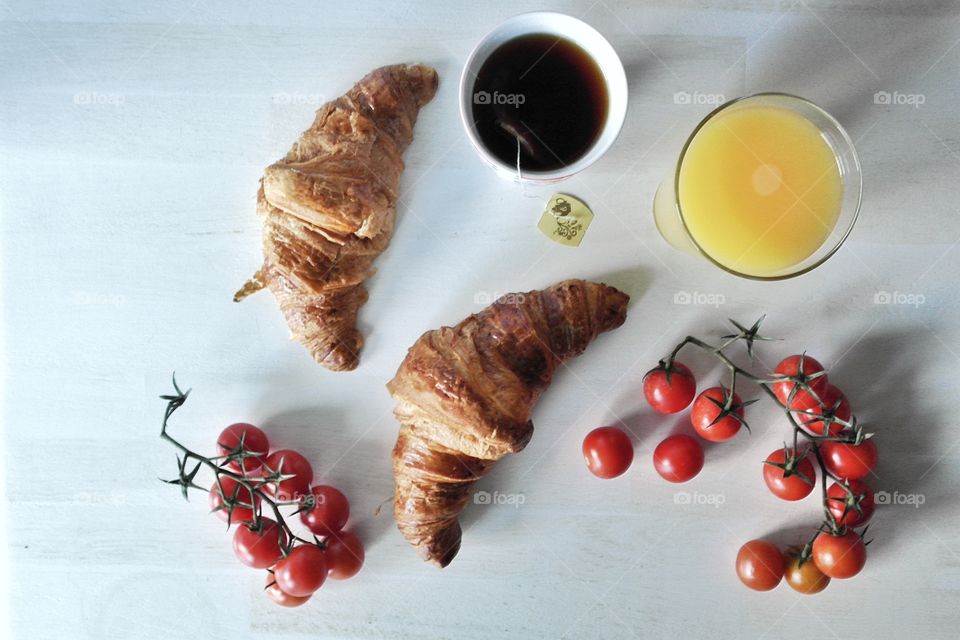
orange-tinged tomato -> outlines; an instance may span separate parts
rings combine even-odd
[[[277,585],[273,574],[268,572],[266,576],[266,584],[265,591],[270,598],[276,603],[281,606],[288,607],[298,607],[310,600],[310,595],[300,597],[291,595],[285,592]]]
[[[789,586],[799,593],[810,595],[823,591],[830,584],[830,577],[826,576],[817,566],[811,557],[802,562],[798,556],[788,555],[786,559],[786,565],[784,573],[784,579]],[[796,549],[790,551],[796,553]]]

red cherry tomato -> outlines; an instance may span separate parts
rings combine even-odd
[[[284,502],[296,501],[307,494],[313,478],[313,470],[308,460],[298,452],[288,449],[273,451],[266,459],[264,463],[266,469],[273,472],[280,471],[282,475],[293,475],[294,477],[279,482],[279,491],[273,483],[265,485],[267,490],[274,494],[279,501]]]
[[[293,548],[288,555],[277,562],[273,569],[277,586],[283,591],[292,596],[299,597],[309,596],[319,589],[327,578],[328,570],[327,561],[323,550],[313,544],[303,544]]]
[[[253,530],[250,525],[241,525],[236,529],[233,539],[233,545],[235,554],[242,563],[253,568],[267,568],[275,564],[282,554],[281,549],[286,540],[284,532],[274,520],[268,518],[260,517],[260,526],[257,530]]]
[[[327,539],[325,552],[329,569],[329,577],[338,580],[348,579],[360,571],[364,561],[365,555],[363,544],[356,535],[348,531],[342,531]]]
[[[310,596],[299,597],[288,594],[280,589],[276,582],[273,573],[267,572],[265,591],[270,598],[280,606],[289,607],[296,607],[305,603],[310,600]]]
[[[222,520],[232,524],[254,521],[254,512],[251,506],[255,508],[260,505],[260,497],[256,494],[238,484],[234,479],[225,476],[220,479],[220,485],[215,480],[211,487],[209,495],[209,503],[212,511]],[[225,497],[234,504],[232,511],[228,513],[227,509],[222,507]]]
[[[225,428],[218,437],[217,444],[219,455],[223,456],[240,449],[241,440],[243,451],[259,455],[243,458],[243,471],[248,475],[256,474],[263,462],[269,451],[269,442],[266,434],[256,426],[246,423],[235,423]],[[232,460],[225,465],[230,469],[236,472],[240,472],[240,466],[236,461]]]
[[[776,587],[780,582],[784,574],[784,559],[779,549],[769,541],[758,539],[745,543],[739,550],[736,560],[736,572],[742,583],[752,589],[759,591],[767,591]]]
[[[846,442],[834,441],[826,441],[821,444],[821,452],[825,466],[831,473],[840,478],[848,480],[861,480],[867,477],[876,467],[878,456],[877,448],[872,439],[865,439],[858,445]]]
[[[673,362],[670,372],[670,378],[668,383],[666,369],[661,365],[647,372],[644,377],[643,382],[644,395],[652,408],[659,413],[666,414],[676,413],[687,407],[692,401],[696,392],[696,380],[689,368],[678,362]]]
[[[723,406],[727,399],[727,391],[720,387],[711,387],[702,392],[695,400],[691,414],[691,421],[697,433],[706,440],[714,442],[726,441],[735,436],[740,429],[742,423],[735,417],[729,414],[719,419]],[[731,413],[742,418],[744,414],[744,409],[740,397],[734,392]]]
[[[582,452],[587,466],[591,473],[600,478],[607,479],[614,478],[624,473],[631,465],[634,455],[633,445],[626,433],[617,427],[601,427],[593,430],[587,434],[582,443]]]
[[[301,520],[316,536],[329,536],[341,530],[349,518],[349,503],[345,495],[334,487],[327,485],[318,485],[311,488],[310,493],[304,498],[303,509],[300,513]]]
[[[814,467],[809,457],[805,455],[802,460],[796,461],[792,472],[789,476],[785,476],[786,470],[774,465],[779,464],[786,464],[787,454],[793,450],[778,449],[771,453],[762,466],[763,478],[770,491],[779,498],[789,501],[801,500],[811,493],[815,485],[816,477]],[[798,471],[803,477],[797,474]]]
[[[786,358],[779,363],[774,371],[778,376],[809,377],[824,371],[823,367],[815,358],[805,355],[793,355]],[[793,382],[777,382],[772,385],[773,391],[780,403],[785,406],[787,405],[790,395],[794,387],[798,387],[790,404],[790,409],[797,411],[805,410],[817,404],[817,400],[804,389]],[[826,390],[828,383],[828,377],[825,373],[810,380],[805,384],[820,397]],[[801,372],[801,358],[803,363]]]
[[[787,554],[784,575],[786,583],[797,592],[808,595],[822,592],[829,584],[830,578],[821,572],[811,557],[801,563],[799,555],[791,555]],[[800,549],[792,548],[789,553],[798,554]]]
[[[799,422],[810,431],[818,435],[824,435],[825,422],[829,423],[828,435],[837,435],[843,430],[844,425],[830,419],[835,418],[849,423],[852,415],[850,403],[842,391],[833,385],[828,385],[820,398],[821,402],[814,405],[798,415]]]
[[[704,462],[704,455],[703,450],[699,442],[690,436],[682,434],[668,436],[656,448],[654,452],[654,466],[659,475],[670,482],[685,482],[693,478],[702,470]]]
[[[814,541],[812,548],[812,557],[820,571],[831,578],[844,579],[852,577],[861,571],[866,561],[866,547],[860,535],[850,529],[844,533],[837,535],[826,533],[820,533]]]
[[[850,480],[847,484],[854,496],[850,496],[841,484],[834,482],[828,489],[827,496],[829,510],[839,525],[844,525],[851,528],[862,526],[870,520],[875,511],[875,499],[874,492],[865,482],[858,480]],[[859,506],[860,512],[858,513],[855,505]]]

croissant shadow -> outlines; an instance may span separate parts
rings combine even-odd
[[[344,493],[350,502],[350,516],[346,527],[358,535],[368,549],[393,527],[392,508],[387,506],[376,516],[377,508],[391,496],[393,483],[389,451],[391,446],[374,439],[375,434],[369,434],[357,440],[354,434],[344,426],[343,411],[335,407],[326,406],[293,410],[275,414],[262,421],[262,427],[271,435],[271,449],[290,448],[302,452],[312,464],[314,472],[313,485],[326,484],[334,486]],[[296,531],[308,533],[294,515],[289,521]]]

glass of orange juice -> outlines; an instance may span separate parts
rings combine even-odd
[[[763,93],[728,101],[706,116],[689,136],[681,152],[675,170],[660,184],[654,199],[654,219],[661,234],[673,247],[704,257],[730,273],[751,279],[776,280],[796,276],[814,269],[835,253],[850,233],[859,213],[863,178],[853,142],[838,122],[823,109],[805,99],[786,94]]]

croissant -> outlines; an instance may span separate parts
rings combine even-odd
[[[304,132],[285,157],[265,170],[257,196],[257,212],[262,224],[264,262],[259,271],[233,296],[236,302],[267,286],[274,293],[288,324],[292,338],[302,343],[319,363],[336,372],[357,367],[363,338],[356,326],[358,311],[369,295],[362,283],[373,274],[372,262],[386,248],[392,236],[400,178],[404,166],[401,155],[412,140],[414,126],[419,110],[435,96],[438,80],[435,70],[422,65],[394,65],[376,69],[357,83],[347,94],[321,106],[311,127]]]
[[[401,425],[392,456],[395,484],[394,513],[400,532],[425,560],[441,567],[447,566],[459,551],[462,533],[458,517],[467,505],[471,488],[504,455],[521,451],[532,437],[531,410],[561,363],[583,352],[597,334],[617,328],[625,321],[628,296],[610,286],[581,280],[567,280],[544,290],[506,296],[457,325],[426,332],[414,344],[387,387],[396,402],[394,413]]]

